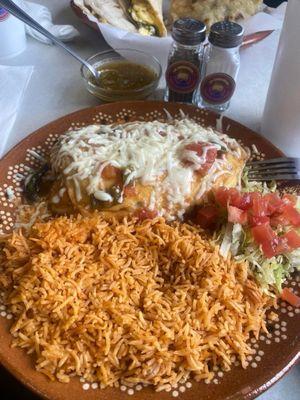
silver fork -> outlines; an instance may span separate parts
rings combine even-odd
[[[259,161],[254,161],[247,163],[249,170],[248,176],[249,180],[263,181],[282,180],[300,180],[300,158],[282,157],[272,159]]]

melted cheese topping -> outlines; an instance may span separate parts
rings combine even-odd
[[[148,206],[150,209],[154,209],[158,198],[163,194],[170,204],[177,205],[178,212],[187,206],[187,199],[191,200],[192,186],[195,179],[195,171],[205,163],[208,150],[213,148],[236,157],[241,157],[242,150],[237,142],[226,135],[217,132],[210,128],[204,128],[188,118],[165,123],[157,121],[149,122],[135,122],[117,125],[92,125],[76,131],[69,131],[63,135],[53,149],[51,155],[51,165],[55,173],[72,182],[75,189],[75,196],[78,202],[82,199],[82,187],[90,195],[101,201],[112,202],[112,197],[105,189],[105,181],[102,177],[102,171],[108,164],[123,170],[123,178],[125,186],[134,181],[139,181],[142,185],[153,187]],[[215,160],[206,177],[203,178],[196,198],[200,198],[210,185],[222,174],[230,174],[232,169],[230,163],[226,157],[222,156]],[[201,156],[194,151],[185,149],[188,144],[204,142]],[[119,201],[123,201],[123,193]]]

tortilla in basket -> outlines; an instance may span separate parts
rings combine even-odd
[[[80,8],[87,16],[92,15],[96,17],[99,21],[99,22],[111,24],[111,25],[124,30],[131,32],[137,32],[136,26],[128,20],[126,13],[120,5],[118,0],[74,0],[74,4]]]
[[[172,21],[182,17],[191,17],[203,21],[209,28],[213,23],[227,19],[234,21],[239,19],[248,17],[258,12],[262,6],[263,0],[171,0],[170,15]]]

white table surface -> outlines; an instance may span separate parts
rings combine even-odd
[[[79,75],[79,63],[56,47],[42,44],[29,37],[26,51],[17,57],[2,63],[8,65],[34,65],[34,72],[26,92],[14,126],[8,139],[6,149],[10,148],[30,133],[49,122],[64,115],[77,110],[99,104],[98,100],[91,96],[85,89]],[[69,0],[30,0],[50,7],[55,23],[72,24],[80,31],[80,36],[70,45],[85,57],[108,48],[100,34],[87,27],[80,22],[69,7]],[[261,93],[259,106],[259,110],[257,109],[247,112],[247,104],[240,100],[252,94],[251,87],[247,89],[247,93],[243,93],[243,88],[238,86],[238,91],[233,99],[229,115],[239,120],[251,128],[258,130],[260,126],[261,110],[267,90],[273,60],[271,55],[271,59],[267,60],[263,68],[258,71],[264,78],[264,83],[260,88]],[[284,378],[258,398],[260,400],[300,400],[300,364],[291,370]],[[275,48],[274,44],[278,39],[278,34],[276,33],[271,37],[267,39],[274,49],[273,56],[275,55]],[[255,54],[245,54],[242,58],[242,63],[246,61]],[[258,52],[263,51],[266,41],[261,47],[257,46],[253,51]],[[240,80],[245,78],[241,67]]]

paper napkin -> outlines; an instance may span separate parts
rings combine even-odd
[[[46,29],[56,37],[61,40],[66,42],[71,40],[75,37],[79,35],[77,29],[70,25],[54,25],[52,21],[52,16],[48,8],[42,5],[23,0],[21,2],[21,8],[31,16],[35,20]],[[42,42],[46,44],[52,44],[52,42],[43,35],[38,32],[32,28],[26,25],[26,31],[29,35]]]
[[[0,159],[3,155],[8,137],[14,123],[26,89],[33,71],[33,66],[24,66],[20,67],[16,66],[6,66],[0,65],[0,77],[1,75],[0,84]]]

